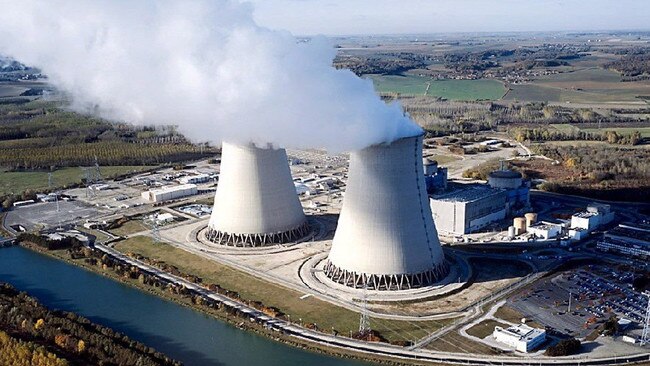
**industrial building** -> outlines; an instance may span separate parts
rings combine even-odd
[[[650,227],[643,225],[638,225],[620,224],[615,228],[606,232],[603,239],[597,243],[597,249],[607,252],[612,252],[634,257],[642,258],[646,259],[650,258]]]
[[[445,261],[429,206],[423,176],[422,135],[400,139],[389,144],[374,145],[350,154],[349,178],[341,212],[331,249],[324,268],[325,273],[331,280],[350,287],[377,290],[402,290],[430,285],[443,278],[448,272],[448,266]]]
[[[586,211],[583,211],[573,214],[571,218],[571,228],[581,229],[585,230],[589,233],[601,226],[609,223],[613,220],[614,216],[609,205],[604,204],[592,203],[587,207]]]
[[[206,174],[196,174],[198,175],[194,175],[182,177],[177,180],[182,184],[198,184],[208,182],[212,179],[210,176]]]
[[[495,340],[511,347],[518,351],[527,353],[534,350],[546,341],[546,330],[534,328],[524,324],[518,324],[507,328],[496,326],[493,332],[493,336]]]
[[[437,161],[426,158],[423,161],[425,181],[427,192],[430,194],[446,190],[447,188],[448,173],[448,169],[443,167],[439,167]]]
[[[536,238],[546,240],[555,238],[562,234],[562,227],[563,226],[547,222],[541,222],[532,224],[527,227],[527,232]]]
[[[141,194],[142,198],[148,201],[156,203],[180,198],[188,196],[197,194],[198,192],[197,186],[193,184],[186,184],[184,185],[172,186],[146,191]]]
[[[207,238],[214,243],[232,246],[255,247],[295,241],[309,234],[309,228],[292,180],[285,149],[260,148],[251,144],[244,146],[224,142],[222,148],[222,158],[220,178],[215,197],[215,201],[208,227]]]
[[[530,182],[526,180],[523,180],[521,173],[515,171],[502,169],[490,173],[488,177],[488,185],[495,189],[503,189],[506,193],[506,210],[509,216],[526,209],[530,206]]]
[[[437,229],[443,233],[457,235],[472,233],[494,222],[505,219],[507,214],[506,207],[506,190],[492,188],[483,184],[453,184],[452,191],[432,196],[430,200],[430,206]]]

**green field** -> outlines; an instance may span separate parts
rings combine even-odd
[[[639,102],[638,96],[650,95],[650,82],[645,81],[635,82],[621,82],[621,76],[616,72],[599,68],[587,68],[558,74],[542,76],[529,83],[510,86],[510,90],[504,98],[508,100],[560,102],[565,103],[594,103]]]
[[[301,298],[304,293],[262,280],[248,274],[219,263],[162,243],[154,243],[151,238],[137,236],[116,243],[115,248],[120,251],[137,253],[149,258],[160,260],[177,267],[180,271],[201,277],[204,283],[215,283],[226,289],[238,292],[242,299],[260,301],[267,306],[273,306],[290,315],[293,322],[301,319],[305,323],[316,323],[321,330],[329,331],[333,328],[346,335],[351,331],[357,331],[359,326],[359,314],[350,310],[336,306],[312,296],[305,298]],[[373,330],[377,330],[390,341],[407,341],[417,339],[448,324],[450,320],[430,321],[404,321],[370,318],[370,325]]]
[[[410,95],[427,95],[445,98],[451,100],[495,100],[499,99],[504,95],[506,90],[501,82],[494,80],[483,79],[479,80],[433,80],[429,77],[410,75],[366,75],[365,77],[373,80],[376,90],[381,93],[396,93]]]
[[[48,172],[42,171],[8,172],[0,171],[0,196],[9,193],[19,194],[27,189],[38,190],[42,190],[48,188]],[[65,187],[72,184],[80,183],[83,177],[83,171],[77,167],[60,168],[52,172],[53,185],[56,187]],[[106,166],[100,168],[101,173],[104,178],[113,177],[119,175],[142,170],[151,169],[151,166]]]

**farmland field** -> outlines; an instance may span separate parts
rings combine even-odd
[[[46,189],[48,186],[48,172],[43,171],[9,172],[2,171],[0,174],[0,196],[9,193],[19,193],[27,189],[38,190]],[[81,182],[83,175],[82,169],[76,167],[70,167],[54,170],[52,174],[53,185],[57,187],[63,187],[72,184]],[[99,168],[103,177],[111,177],[135,171],[140,171],[152,168],[152,166],[108,166]]]
[[[540,77],[532,82],[526,84],[512,85],[510,90],[504,99],[509,100],[562,102],[567,103],[598,103],[631,102],[640,103],[638,96],[650,95],[650,83],[645,81],[639,82],[622,82],[619,74],[613,71],[597,68],[587,68],[574,71]]]
[[[496,100],[501,98],[505,94],[505,89],[502,83],[498,81],[485,79],[477,80],[433,80],[429,77],[412,75],[367,75],[366,77],[373,80],[376,90],[381,93],[395,93],[415,95],[427,95],[439,97],[452,100]],[[427,84],[429,87],[427,91]]]
[[[562,132],[568,133],[581,131],[598,134],[608,131],[616,131],[620,135],[629,135],[635,132],[635,131],[639,131],[642,137],[650,137],[650,127],[623,127],[597,128],[582,128],[578,126],[570,124],[553,124],[552,127]]]

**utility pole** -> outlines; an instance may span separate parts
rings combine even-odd
[[[645,315],[643,331],[640,344],[643,346],[650,342],[650,291],[645,291],[644,294],[648,299],[647,305],[646,308],[646,315]]]

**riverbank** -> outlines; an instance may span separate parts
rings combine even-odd
[[[399,359],[381,356],[376,356],[369,353],[351,351],[341,348],[330,347],[325,345],[310,341],[274,330],[268,329],[258,323],[251,321],[246,317],[239,316],[227,311],[223,308],[217,308],[211,307],[206,304],[197,304],[190,298],[173,293],[161,288],[145,285],[138,280],[119,275],[110,269],[105,269],[94,265],[90,265],[80,258],[73,259],[67,250],[59,250],[49,251],[29,243],[21,243],[22,247],[84,269],[139,290],[156,296],[230,324],[243,330],[251,332],[272,340],[308,351],[342,358],[391,365],[439,365],[434,362],[422,362],[413,360],[407,363]]]

